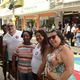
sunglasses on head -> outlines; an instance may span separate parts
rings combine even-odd
[[[56,35],[54,35],[48,38],[50,41],[51,38],[54,39],[56,38]]]

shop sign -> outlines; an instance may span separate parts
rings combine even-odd
[[[50,5],[48,4],[50,4],[49,0],[24,0],[23,12],[26,13],[33,13],[43,11],[49,10]]]
[[[24,0],[15,0],[14,7],[16,8],[24,6],[23,5]]]

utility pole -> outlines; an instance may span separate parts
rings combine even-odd
[[[11,0],[12,6],[13,4],[12,13],[12,21],[15,26],[16,17],[15,19],[15,7],[14,6],[15,0]]]

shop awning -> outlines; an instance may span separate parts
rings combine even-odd
[[[1,10],[0,13],[0,18],[12,15],[12,11],[6,8],[5,8]]]

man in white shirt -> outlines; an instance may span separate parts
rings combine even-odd
[[[15,52],[17,47],[18,47],[18,45],[22,43],[23,39],[21,37],[22,32],[18,30],[16,30],[16,27],[12,22],[8,24],[8,33],[4,35],[6,36],[3,37],[3,54],[4,52],[3,57],[5,54],[6,48],[8,52],[9,68],[9,74],[10,72],[13,76],[12,71],[12,57],[14,53]]]
[[[74,46],[75,40],[75,36],[76,24],[73,24],[72,28],[71,29],[71,46]]]
[[[70,26],[71,25],[67,24],[66,33],[66,37],[69,41],[71,37],[71,31]]]

